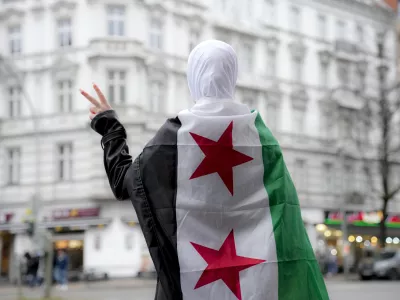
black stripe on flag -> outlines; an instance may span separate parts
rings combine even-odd
[[[177,183],[177,133],[182,124],[176,117],[175,119],[169,119],[160,129],[155,136],[145,147],[142,153],[135,161],[132,169],[135,183],[131,199],[134,206],[150,252],[158,274],[158,280],[155,300],[182,300],[182,294],[180,280],[180,273],[177,249],[176,201]]]

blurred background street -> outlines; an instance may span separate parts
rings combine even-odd
[[[155,281],[125,280],[124,281],[114,282],[108,284],[78,285],[74,285],[66,292],[55,291],[55,296],[68,300],[129,300],[133,299],[146,300],[154,300]],[[327,283],[330,296],[330,300],[344,300],[361,299],[365,300],[386,299],[391,299],[400,292],[400,289],[397,282],[387,282],[373,281],[368,283],[364,283],[354,280],[348,282],[344,281],[344,277],[339,279],[329,280]],[[14,300],[16,296],[14,289],[0,289],[0,296],[2,300]],[[41,295],[39,291],[33,292],[26,290],[25,294],[29,297],[33,297]]]
[[[104,170],[100,137],[90,129],[87,102],[79,95],[78,88],[89,89],[93,81],[101,87],[127,130],[131,155],[135,157],[167,118],[192,105],[186,81],[186,62],[191,49],[201,41],[214,38],[230,43],[237,52],[240,64],[236,99],[259,111],[280,144],[299,196],[304,224],[333,300],[358,299],[395,299],[400,292],[400,260],[400,123],[399,38],[400,26],[397,0],[125,0],[0,0],[0,300],[7,300],[30,294],[37,298],[50,294],[63,296],[67,300],[121,300],[128,299],[151,300],[154,293],[154,281],[137,279],[155,272],[134,209],[129,201],[117,202],[111,192]],[[60,283],[65,290],[51,289],[50,282]]]

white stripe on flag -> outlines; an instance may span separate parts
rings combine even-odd
[[[259,135],[254,124],[257,113],[242,116],[224,117],[208,117],[196,116],[188,111],[183,111],[178,115],[182,125],[178,132],[178,181],[176,201],[177,235],[177,244],[181,275],[181,283],[184,300],[202,300],[206,299],[225,300],[249,299],[256,300],[278,300],[278,273],[276,249],[267,193],[263,181],[264,169]],[[233,196],[219,174],[215,173],[198,177],[190,180],[190,178],[202,162],[205,156],[192,135],[194,134],[217,142],[233,121],[232,133],[234,149],[252,158],[252,160],[233,167]],[[230,234],[232,230],[236,249],[236,255],[244,258],[234,258],[237,263],[250,262],[239,273],[241,294],[234,293],[234,275],[239,268],[229,268],[219,271],[217,266],[227,260],[217,256],[232,248],[232,241]],[[202,274],[208,266],[214,268],[213,272]],[[209,260],[214,260],[214,264],[206,263],[207,255]],[[229,270],[231,275],[228,279],[225,270]],[[203,250],[203,256],[199,253]]]

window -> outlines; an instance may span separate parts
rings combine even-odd
[[[353,137],[353,121],[350,116],[347,115],[342,118],[341,126],[342,128],[342,135],[341,133],[342,138],[347,139],[352,139]]]
[[[10,86],[8,89],[8,103],[9,117],[11,118],[20,117],[22,112],[22,88],[19,86]]]
[[[329,193],[333,193],[334,192],[335,178],[333,166],[333,164],[329,162],[327,162],[323,164],[323,171],[324,173],[322,177],[325,181],[324,186],[324,191]]]
[[[150,90],[150,110],[153,112],[160,113],[164,112],[163,105],[164,104],[163,100],[163,94],[164,86],[162,82],[160,81],[154,81],[151,83]]]
[[[357,25],[356,29],[357,39],[360,44],[364,43],[364,30],[362,26],[361,25]]]
[[[163,24],[161,20],[159,19],[153,18],[151,19],[150,30],[150,46],[151,48],[160,50],[163,49]]]
[[[293,80],[297,82],[302,82],[303,78],[302,74],[303,72],[303,63],[301,59],[296,57],[292,59],[293,65]]]
[[[341,85],[345,86],[349,86],[350,82],[349,65],[349,64],[344,61],[339,61],[337,66],[338,66],[338,78]]]
[[[277,52],[273,50],[268,50],[267,53],[267,64],[266,69],[267,67],[266,74],[267,76],[272,77],[276,77],[277,73]]]
[[[346,25],[344,21],[338,20],[336,26],[336,37],[339,39],[345,39],[346,35]]]
[[[246,73],[251,73],[253,68],[253,46],[249,43],[243,43],[242,52],[242,71]]]
[[[22,40],[21,33],[21,26],[19,25],[8,26],[9,45],[10,53],[12,54],[21,53],[22,51],[22,43],[21,38]]]
[[[7,183],[11,185],[19,184],[20,182],[20,172],[21,164],[20,159],[21,161],[21,155],[20,148],[10,148],[6,150],[6,154],[7,174]]]
[[[107,12],[108,24],[108,35],[111,36],[124,36],[125,34],[125,8],[124,6],[120,6],[110,5],[112,6],[108,6]]]
[[[301,31],[301,17],[300,10],[298,7],[292,6],[290,12],[290,19],[292,27],[291,29],[294,31]]]
[[[321,114],[321,132],[322,138],[327,139],[333,139],[333,128],[334,130],[332,119],[332,112],[328,112],[326,111]]]
[[[305,124],[305,111],[302,109],[295,108],[293,111],[294,116],[293,117],[293,132],[299,134],[305,134],[304,130]]]
[[[62,19],[58,20],[57,24],[58,28],[58,43],[59,47],[68,47],[72,45],[72,38],[71,19],[69,18],[65,18],[67,19]]]
[[[342,179],[343,177],[343,190],[342,192],[346,193],[350,192],[357,183],[357,178],[356,180],[355,175],[353,167],[350,163],[346,163],[348,164],[345,164],[343,169],[344,173]]]
[[[318,36],[323,39],[326,39],[327,35],[327,25],[326,16],[324,15],[318,15]]]
[[[125,103],[126,97],[126,72],[121,70],[109,70],[108,73],[108,99],[111,105],[112,104],[121,104]]]
[[[197,29],[190,29],[189,34],[189,47],[188,52],[190,53],[195,47],[198,43],[200,39],[200,31]]]
[[[266,114],[267,118],[266,122],[269,128],[270,127],[272,129],[277,129],[277,120],[279,119],[278,116],[278,108],[277,104],[273,103],[270,103],[267,105],[267,109]]]
[[[268,22],[272,24],[274,23],[276,19],[275,14],[276,16],[276,9],[275,0],[264,0],[264,14],[262,15],[266,16]]]
[[[308,187],[308,177],[307,170],[306,161],[302,159],[298,159],[295,161],[294,178],[294,182],[296,186],[297,189],[303,191],[307,191]]]
[[[358,70],[356,72],[356,89],[359,91],[363,92],[365,88],[366,73]]]
[[[68,180],[72,180],[72,176],[73,150],[72,143],[64,143],[58,145],[58,179],[62,181]]]
[[[329,82],[328,78],[329,74],[329,65],[326,63],[322,63],[321,61],[320,66],[320,83],[323,87],[327,87]]]
[[[125,244],[126,250],[132,250],[133,248],[133,238],[132,234],[127,234],[125,238]]]
[[[371,170],[369,166],[365,166],[363,167],[364,177],[363,175],[364,181],[362,189],[365,191],[369,191],[374,190],[374,183],[372,179],[372,177]]]
[[[64,113],[71,112],[72,110],[72,98],[73,93],[72,89],[73,83],[72,85],[72,80],[61,80],[57,81],[58,104],[58,108],[59,112]]]

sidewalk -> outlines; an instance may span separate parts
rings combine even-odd
[[[70,294],[73,293],[96,291],[100,291],[119,290],[131,290],[145,288],[155,288],[156,282],[155,280],[151,279],[127,278],[129,279],[116,279],[107,281],[89,282],[84,282],[70,283],[69,286],[68,291],[60,291],[54,285],[52,294],[56,297],[64,299],[70,299]],[[0,299],[16,299],[17,294],[17,290],[16,286],[9,284],[5,285],[0,285]],[[32,289],[28,287],[23,287],[23,295],[29,299],[39,299],[43,294],[43,286]],[[95,300],[94,298],[89,300]]]
[[[338,274],[331,277],[324,277],[325,281],[328,282],[333,282],[331,283],[338,282],[350,282],[359,281],[359,278],[357,274],[349,274],[347,278],[346,278],[344,274]]]

